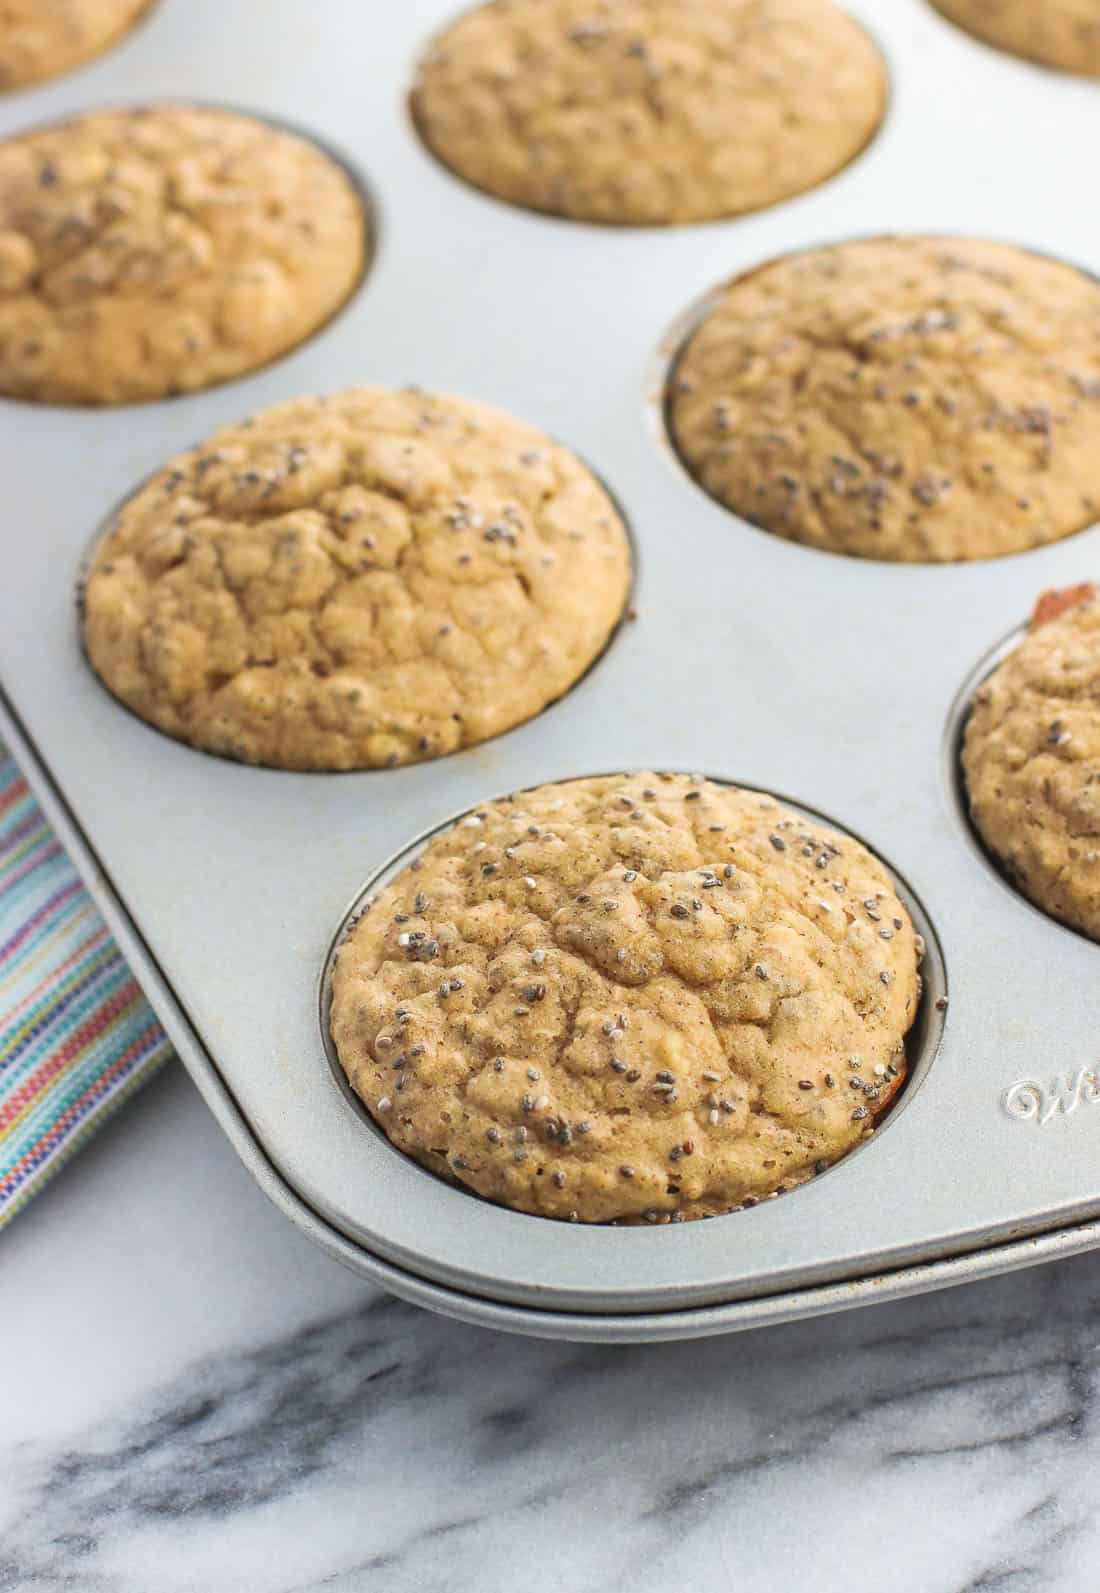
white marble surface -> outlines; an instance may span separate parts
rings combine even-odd
[[[1100,1529],[1091,1494],[1100,1450],[1100,1255],[892,1307],[705,1343],[607,1350],[521,1340],[450,1323],[389,1299],[317,1253],[256,1191],[179,1067],[160,1078],[0,1238],[0,1308],[4,1353],[0,1419],[0,1589],[124,1593],[491,1592],[530,1585],[573,1593],[789,1593],[1083,1593],[1100,1585]]]

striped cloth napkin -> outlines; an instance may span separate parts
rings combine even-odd
[[[171,1055],[169,1044],[69,859],[49,827],[18,768],[0,742],[0,1227],[4,1226],[125,1099]]]

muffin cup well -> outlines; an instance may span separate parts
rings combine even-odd
[[[893,867],[858,834],[808,806],[738,778],[706,775],[715,785],[738,787],[773,799],[785,809],[859,842],[885,869],[925,948],[919,965],[920,987],[917,1009],[905,1040],[906,1074],[903,1082],[863,1140],[807,1182],[787,1192],[787,1199],[850,1162],[857,1153],[864,1152],[882,1130],[900,1118],[930,1072],[942,1035],[947,1007],[947,973],[939,940],[924,906]],[[440,1188],[487,1205],[493,1204],[455,1180],[428,1168],[393,1145],[352,1086],[339,1057],[331,1029],[334,969],[340,950],[381,889],[417,860],[431,840],[459,824],[475,810],[467,809],[451,816],[417,837],[383,864],[357,893],[335,931],[321,971],[317,999],[321,1041],[335,1085],[354,1116],[387,1151]],[[597,777],[590,771],[563,775],[562,782]],[[486,796],[485,803],[525,794],[521,791]],[[754,1202],[722,1216],[744,1215],[758,1204]],[[545,1217],[516,1211],[527,1220],[546,1221]],[[577,1225],[558,1221],[558,1226],[571,1229]],[[598,771],[602,776],[630,771]],[[610,1226],[626,1228],[631,1225],[612,1222]],[[661,1229],[675,1226],[665,1221]]]

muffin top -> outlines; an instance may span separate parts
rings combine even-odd
[[[977,692],[965,732],[962,763],[972,816],[978,831],[1013,883],[1040,909],[1100,942],[1100,604],[1095,586],[1087,585],[1042,599],[1026,638],[994,671]]]
[[[526,1212],[590,1222],[680,1220],[722,1213],[794,1187],[845,1154],[869,1131],[905,1076],[904,1038],[918,1005],[920,942],[884,868],[860,845],[756,793],[685,776],[643,773],[574,780],[487,803],[432,840],[422,855],[380,891],[340,947],[334,971],[331,1028],[339,1058],[356,1091],[397,1148],[484,1197]]]
[[[1100,519],[1100,286],[1070,266],[1002,244],[933,237],[889,237],[842,244],[785,257],[738,278],[722,291],[683,350],[671,379],[667,410],[673,438],[687,466],[708,492],[742,517],[783,537],[831,552],[908,562],[970,560],[1012,553],[1058,540]]]
[[[1095,0],[931,0],[937,10],[969,32],[993,46],[1050,67],[1081,74],[1100,76],[1100,11]]]
[[[54,124],[0,144],[0,393],[31,400],[80,404],[122,403],[198,389],[264,365],[311,334],[349,297],[364,269],[367,230],[360,198],[343,169],[310,142],[249,117],[217,110],[173,106],[97,113]]]
[[[110,690],[137,714],[168,734],[215,753],[287,769],[341,769],[392,766],[469,746],[527,719],[571,686],[603,648],[624,607],[631,575],[629,540],[607,493],[573,454],[512,417],[473,402],[417,392],[365,389],[283,403],[224,430],[169,463],[127,502],[96,550],[84,591],[84,638],[89,659]]]
[[[152,0],[0,0],[0,91],[13,90],[65,72],[104,50],[134,23]]]
[[[470,183],[514,204],[587,221],[634,224],[695,222],[757,209],[816,185],[848,163],[871,138],[884,113],[888,83],[880,56],[862,29],[830,0],[490,0],[442,33],[421,65],[413,94],[414,113],[426,143],[445,164]]]

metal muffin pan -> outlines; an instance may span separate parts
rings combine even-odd
[[[1100,269],[1100,230],[1073,187],[1050,180],[1100,139],[1100,91],[972,44],[919,0],[862,0],[850,8],[873,28],[894,74],[891,110],[878,138],[843,174],[808,194],[753,217],[683,229],[608,230],[501,206],[452,177],[420,146],[404,105],[417,54],[456,8],[449,0],[408,0],[400,8],[331,0],[304,24],[298,0],[163,0],[137,35],[79,74],[0,103],[0,134],[101,104],[196,98],[246,108],[312,131],[361,175],[383,224],[366,284],[339,317],[296,352],[253,376],[186,398],[98,412],[0,402],[5,513],[0,638],[3,726],[203,1092],[262,1187],[328,1250],[398,1293],[455,1315],[525,1332],[609,1341],[707,1334],[937,1286],[1100,1243],[1100,1113],[1095,1112],[1097,946],[1046,918],[1006,887],[975,846],[959,804],[954,766],[959,696],[989,648],[1024,620],[1039,589],[1085,579],[1100,566],[1100,527],[1033,553],[975,565],[898,567],[826,555],[786,543],[733,517],[696,487],[654,428],[653,359],[672,355],[665,332],[716,283],[786,251],[864,233],[917,230],[1003,237]],[[330,1069],[319,1018],[320,977],[350,900],[418,838],[491,795],[581,773],[645,767],[696,769],[784,795],[858,835],[886,860],[926,924],[932,1004],[946,978],[951,998],[942,1028],[926,1004],[914,1078],[889,1122],[855,1155],[794,1194],[727,1218],[663,1228],[615,1229],[556,1223],[495,1208],[431,1177],[369,1129]],[[579,450],[618,496],[637,540],[637,614],[575,690],[533,721],[476,749],[408,769],[341,775],[293,774],[234,765],[169,741],[120,708],[87,669],[77,637],[72,590],[88,536],[107,510],[169,456],[222,424],[283,398],[361,383],[410,383],[496,402]]]

